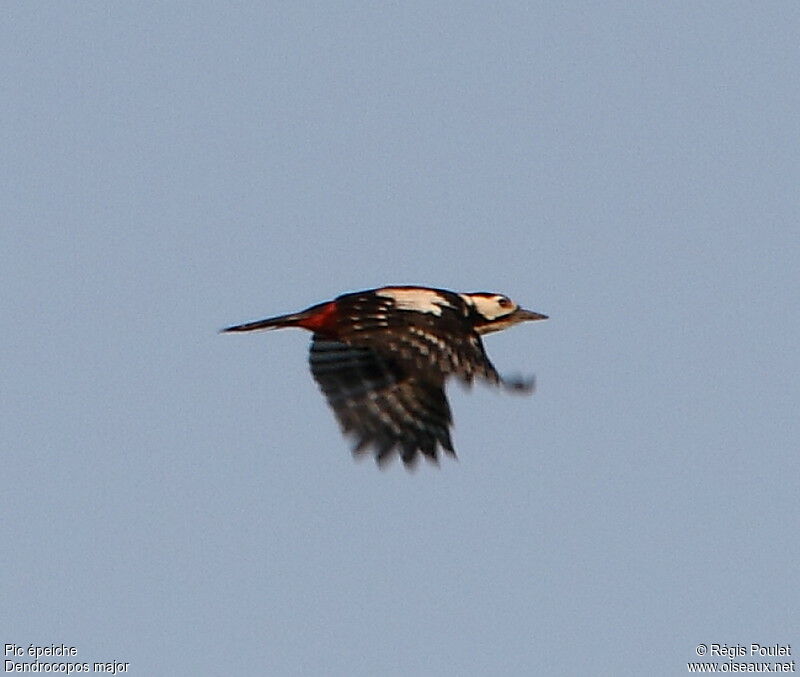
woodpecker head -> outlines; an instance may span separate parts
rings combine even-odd
[[[548,319],[547,315],[523,309],[505,295],[483,292],[460,294],[465,302],[473,308],[473,315],[475,319],[475,330],[480,334],[484,334],[505,329],[521,322]]]

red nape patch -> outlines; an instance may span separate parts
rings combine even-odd
[[[298,321],[296,325],[314,332],[325,333],[333,331],[336,326],[336,302],[328,302],[317,307],[310,312],[308,316]]]

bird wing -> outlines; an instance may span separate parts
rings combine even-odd
[[[437,445],[455,456],[449,432],[452,420],[449,406],[444,391],[444,379],[435,372],[426,375],[417,369],[410,369],[407,361],[391,352],[379,352],[369,346],[353,345],[314,334],[309,359],[312,374],[334,412],[344,432],[355,437],[354,453],[362,453],[373,447],[378,464],[383,464],[397,448],[405,465],[414,465],[420,452],[433,460],[437,460]]]
[[[497,385],[502,381],[487,355],[480,337],[469,321],[462,300],[450,293],[452,304],[433,307],[437,312],[425,312],[399,309],[393,299],[363,292],[341,296],[337,300],[339,318],[336,338],[350,345],[371,348],[383,356],[389,356],[406,370],[415,374],[435,375],[442,379],[452,375],[469,384],[477,377]]]

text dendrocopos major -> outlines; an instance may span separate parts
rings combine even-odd
[[[341,295],[330,302],[320,303],[303,311],[229,327],[222,332],[244,332],[297,326],[313,332],[309,358],[311,371],[345,433],[355,436],[354,454],[372,449],[381,466],[396,449],[406,466],[415,464],[419,452],[436,462],[438,445],[455,457],[449,431],[453,420],[443,387],[449,375],[469,384],[476,378],[517,391],[530,392],[534,381],[502,379],[486,355],[480,335],[505,329],[521,322],[546,319],[547,315],[525,310],[505,296],[493,293],[457,293],[441,289],[407,286],[392,286]]]

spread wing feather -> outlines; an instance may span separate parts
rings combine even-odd
[[[396,449],[406,465],[415,464],[419,452],[436,461],[438,446],[455,456],[450,436],[451,413],[444,391],[444,378],[435,373],[427,375],[406,365],[392,353],[379,353],[370,346],[352,345],[314,334],[309,357],[312,374],[333,410],[344,432],[355,437],[354,453],[362,453],[373,447],[378,463],[384,463]]]

